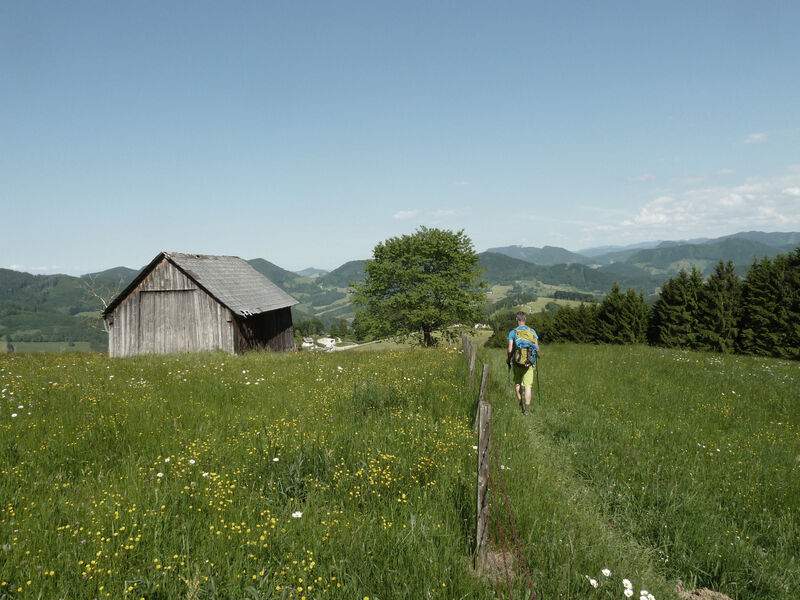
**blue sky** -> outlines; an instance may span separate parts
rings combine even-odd
[[[82,272],[119,265],[141,266],[161,248],[265,258],[287,268],[334,267],[349,259],[368,257],[375,242],[425,225],[465,229],[479,249],[506,244],[557,245],[575,249],[591,245],[720,235],[746,229],[800,231],[800,2],[704,2],[614,3],[347,3],[7,2],[0,8],[0,265],[36,272]]]

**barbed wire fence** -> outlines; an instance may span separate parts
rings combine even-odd
[[[474,430],[478,436],[477,455],[476,512],[476,528],[473,566],[477,574],[491,583],[497,597],[512,600],[536,600],[535,583],[531,567],[527,559],[524,540],[519,530],[517,518],[508,490],[505,468],[498,447],[492,445],[492,407],[487,398],[491,375],[490,365],[483,363],[475,408]],[[468,367],[468,382],[472,386],[477,360],[477,349],[470,336],[464,335],[462,339],[462,348]]]

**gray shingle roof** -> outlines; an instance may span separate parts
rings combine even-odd
[[[163,254],[186,273],[220,302],[236,314],[244,317],[295,305],[299,302],[265,277],[244,260],[234,256],[224,256],[189,254],[169,252]]]

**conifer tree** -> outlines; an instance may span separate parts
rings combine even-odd
[[[738,324],[740,315],[741,293],[741,283],[735,271],[734,263],[730,260],[726,263],[719,261],[713,273],[700,291],[698,299],[697,330],[696,329],[695,348],[728,353],[733,351],[738,331]]]
[[[654,344],[669,347],[694,347],[697,328],[698,296],[702,288],[702,277],[695,267],[690,275],[683,269],[678,275],[670,279],[663,284],[660,295],[653,308],[653,313],[649,334],[650,342]]]
[[[787,261],[784,257],[778,256],[772,259],[766,258],[754,262],[748,271],[743,287],[741,308],[742,313],[737,344],[738,350],[743,353],[770,356],[783,356],[783,343],[784,331],[789,327],[787,302],[788,298],[784,273]]]
[[[596,323],[597,339],[601,342],[617,344],[628,344],[644,342],[648,324],[649,310],[642,295],[634,290],[630,289],[624,294],[620,291],[619,285],[615,283],[600,305],[597,311]]]
[[[788,313],[787,318],[789,326],[786,332],[786,337],[787,357],[800,361],[800,246],[795,251],[788,255],[787,261],[786,280],[788,296],[787,309]]]

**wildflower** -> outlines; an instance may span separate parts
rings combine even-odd
[[[163,478],[164,475],[163,472],[159,472],[155,475],[159,478]]]
[[[191,465],[195,465],[196,463],[195,459],[189,459],[188,463]]]
[[[301,518],[303,514],[302,511],[294,511],[291,515],[291,517],[297,519]]]
[[[630,588],[625,588],[624,592],[623,592],[626,597],[629,598],[633,596],[633,590]]]
[[[17,413],[12,413],[11,416],[13,418],[17,417],[18,416]]]
[[[168,457],[164,459],[165,464],[166,463],[169,463],[170,462],[170,458]]]
[[[202,477],[207,478],[209,477],[209,473],[207,472],[203,472],[202,475]]]
[[[632,589],[632,584],[630,580],[626,578],[622,580],[622,583],[625,589]]]
[[[274,457],[272,460],[272,462],[279,462],[279,458],[278,457]]]
[[[601,572],[603,576],[608,577],[610,577],[612,573],[609,568],[603,568]]]
[[[593,588],[597,589],[599,584],[598,583],[596,579],[586,576],[589,583]]]

